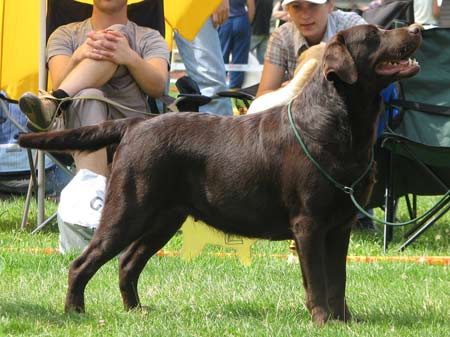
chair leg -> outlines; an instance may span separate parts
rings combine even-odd
[[[386,198],[385,217],[385,221],[388,222],[393,222],[395,218],[396,208],[396,201],[393,197],[392,195],[391,195]],[[391,242],[393,238],[393,226],[385,225],[384,228],[384,235],[383,248],[384,252],[387,252],[389,242]]]
[[[31,201],[33,185],[33,179],[31,178],[29,182],[25,203],[23,214],[22,216],[21,229],[25,229],[27,223],[30,205]]]
[[[57,219],[57,214],[55,211],[55,213],[40,224],[31,232],[31,234],[35,234],[36,233],[46,226],[46,225],[51,223],[52,222]]]
[[[393,158],[390,152],[386,151],[384,157],[386,161],[386,172],[385,195],[385,222],[393,222],[395,217],[396,205],[396,200],[394,196],[393,171]],[[389,242],[392,241],[393,235],[393,226],[384,225],[384,234],[383,249],[385,253],[387,251]]]
[[[410,219],[413,219],[417,217],[417,197],[414,193],[412,196],[412,203],[409,197],[409,195],[404,195]]]
[[[413,234],[409,236],[408,240],[398,249],[402,251],[412,243],[423,233],[429,228],[444,215],[450,210],[450,199],[447,199],[446,204],[443,205],[434,215],[431,220],[430,220],[422,225],[424,226],[419,227]]]
[[[43,156],[42,161],[42,165],[43,167],[41,172],[44,176],[40,179],[42,180],[40,190],[38,185],[38,177],[36,174],[36,167],[38,160],[38,151],[34,159],[32,157],[31,150],[27,150],[29,163],[30,167],[30,180],[27,192],[21,225],[21,229],[25,229],[27,224],[31,200],[34,191],[37,200],[38,208],[38,213],[41,208],[41,218],[38,217],[37,226],[32,232],[33,235],[47,225],[51,223],[55,220],[57,216],[56,212],[44,221],[44,212],[43,212],[45,200],[45,156]],[[49,153],[45,153],[59,168],[63,170],[68,176],[73,177],[74,173],[67,168]]]
[[[39,151],[42,152],[42,166],[41,170],[43,176],[42,177],[41,194],[38,198],[38,208],[41,207],[42,219],[38,222],[38,226],[33,230],[31,234],[34,234],[40,230],[47,225],[52,223],[53,221],[57,219],[57,212],[56,212],[44,221],[44,214],[45,192],[45,156],[47,156],[66,174],[70,177],[74,177],[75,173],[73,172],[59,161],[51,154],[46,152]]]
[[[37,184],[37,180],[35,172],[35,168],[37,160],[37,155],[36,153],[36,158],[33,160],[31,152],[28,148],[27,153],[29,162],[30,170],[30,178],[26,197],[24,210],[23,213],[21,225],[21,229],[25,229],[27,223],[29,211],[33,189],[36,189]]]
[[[45,155],[43,151],[38,150],[38,179],[37,184],[38,190],[37,199],[37,212],[38,210],[37,219],[37,224],[39,225],[43,223],[45,219],[45,210],[44,206],[45,198]]]

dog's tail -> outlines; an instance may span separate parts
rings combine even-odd
[[[119,143],[126,131],[133,125],[144,119],[142,118],[127,118],[108,121],[95,125],[60,131],[55,131],[39,133],[21,134],[19,137],[18,142],[21,147],[46,150],[51,151],[68,151],[72,150],[87,151],[95,151],[112,144]]]

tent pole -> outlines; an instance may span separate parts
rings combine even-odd
[[[40,0],[40,25],[39,29],[40,33],[39,42],[39,89],[45,90],[47,81],[46,60],[45,54],[46,46],[46,0]],[[38,196],[37,205],[38,209],[37,220],[38,225],[43,224],[45,217],[44,200],[45,202],[45,156],[43,151],[38,151]]]

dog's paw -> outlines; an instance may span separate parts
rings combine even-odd
[[[85,309],[84,306],[82,306],[66,304],[65,306],[65,310],[64,310],[66,314],[76,313],[77,314],[83,314],[85,313]]]
[[[332,314],[331,319],[336,320],[344,322],[349,322],[352,318],[352,316],[345,301],[340,301],[334,302],[331,300],[329,300],[329,306]]]
[[[329,311],[319,307],[315,307],[317,308],[312,309],[311,314],[313,323],[314,323],[320,326],[321,325],[323,325],[330,319],[331,315],[329,312]]]
[[[341,321],[346,323],[352,320],[352,316],[347,307],[345,310],[338,313],[334,312],[332,315],[332,319],[335,320]]]

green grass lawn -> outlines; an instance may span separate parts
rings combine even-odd
[[[219,249],[212,247],[191,262],[186,262],[176,256],[152,257],[141,276],[139,289],[144,310],[129,312],[123,310],[118,285],[118,268],[116,260],[110,261],[93,278],[86,290],[86,315],[63,314],[68,268],[74,257],[30,251],[30,248],[57,248],[58,234],[55,226],[49,226],[34,236],[30,234],[31,227],[24,231],[18,229],[24,200],[20,199],[0,200],[0,336],[333,336],[450,336],[450,287],[449,266],[398,262],[348,263],[348,283],[347,294],[350,307],[357,321],[349,324],[332,323],[322,327],[314,326],[305,307],[299,267],[271,254],[289,254],[287,242],[258,241],[251,251],[264,256],[254,258],[250,267],[242,266],[235,257],[222,258],[208,253]],[[449,256],[449,228],[450,216],[446,217],[402,253],[397,252],[404,229],[396,229],[394,241],[387,255],[416,256]],[[378,232],[353,232],[350,246],[350,255],[382,256],[382,235]],[[180,250],[182,238],[178,233],[164,249],[174,251]],[[420,208],[431,204],[434,198],[423,198]],[[47,214],[55,210],[55,203],[47,203]],[[404,206],[400,208],[400,217],[405,218]],[[35,218],[34,206],[30,220]]]

